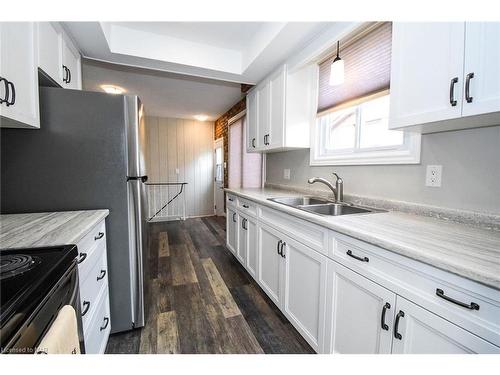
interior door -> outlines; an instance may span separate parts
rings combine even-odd
[[[399,354],[454,354],[477,353],[500,353],[500,348],[451,323],[443,318],[397,295],[396,312],[396,320],[394,328],[394,335],[392,352]]]
[[[215,214],[218,216],[224,216],[224,206],[225,202],[224,197],[224,163],[225,165],[224,156],[224,152],[223,139],[219,137],[214,143],[214,177],[215,175],[214,190]]]
[[[500,111],[500,23],[496,22],[467,22],[465,36],[465,61],[464,80],[469,81],[468,90],[465,86],[464,93],[463,116],[467,116],[492,112]]]
[[[278,252],[279,247],[282,242],[280,233],[268,226],[259,223],[258,228],[258,282],[266,293],[277,306],[281,307],[281,287],[282,259]]]
[[[330,347],[334,353],[349,354],[390,354],[391,350],[393,318],[397,296],[392,292],[366,278],[335,262],[329,260],[333,274],[333,302],[332,331]]]

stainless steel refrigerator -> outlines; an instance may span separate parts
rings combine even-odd
[[[97,209],[106,208],[111,211],[107,219],[107,249],[111,311],[112,333],[144,326],[144,302],[146,291],[148,236],[146,211],[147,207],[145,185],[146,177],[144,154],[145,129],[143,107],[138,97],[52,88],[40,88],[40,108],[41,124],[40,129],[1,129],[1,199],[0,212],[5,213],[38,212]]]

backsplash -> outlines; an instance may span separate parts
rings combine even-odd
[[[302,188],[309,187],[306,179],[316,176],[332,180],[332,172],[337,172],[344,180],[344,194],[440,207],[448,209],[471,211],[496,215],[500,215],[500,126],[485,128],[422,135],[421,164],[415,165],[335,166],[309,166],[309,149],[267,154],[266,178],[268,183]],[[442,187],[438,188],[425,186],[426,165],[443,165]],[[283,179],[283,169],[290,169],[290,180]],[[324,185],[316,184],[315,189],[327,189]]]

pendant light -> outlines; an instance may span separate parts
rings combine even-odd
[[[339,47],[340,43],[338,40],[337,45],[337,55],[333,61],[331,65],[331,67],[329,83],[331,86],[336,86],[342,84],[344,81],[344,62],[339,56]]]

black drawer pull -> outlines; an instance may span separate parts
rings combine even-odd
[[[458,83],[458,77],[455,77],[451,79],[450,84],[449,101],[452,107],[457,105],[457,101],[454,98],[454,92],[455,84]]]
[[[249,206],[245,204],[241,205],[245,208],[249,208]]]
[[[472,310],[479,310],[480,306],[477,303],[471,302],[468,304],[457,300],[445,295],[444,291],[441,289],[437,288],[436,291],[436,295],[441,298],[445,300],[465,308]]]
[[[255,144],[255,140],[257,139],[253,138],[252,141],[252,147],[255,148],[256,147]]]
[[[385,323],[385,319],[386,311],[390,309],[391,307],[392,306],[388,303],[384,303],[386,304],[383,307],[381,317],[381,327],[382,329],[387,331],[389,330],[389,326]]]
[[[353,254],[351,250],[349,250],[345,253],[349,256],[353,258],[362,262],[369,262],[369,258],[365,256],[366,257],[360,257]]]
[[[282,247],[281,245],[283,241],[281,240],[279,240],[277,244],[277,253],[281,256],[282,256],[281,249],[282,251]]]
[[[94,238],[96,241],[104,237],[104,232],[99,232],[97,236],[94,237]]]
[[[77,261],[78,264],[82,263],[86,258],[87,257],[87,253],[80,253],[79,255],[79,259]]]
[[[398,332],[400,319],[401,318],[405,316],[405,314],[404,312],[400,310],[397,315],[396,317],[394,329],[394,337],[399,340],[403,339],[402,338],[402,335]]]
[[[473,72],[466,74],[465,94],[466,99],[467,103],[472,103],[474,97],[470,96],[470,80],[475,77]]]
[[[102,331],[106,329],[109,323],[109,318],[107,317],[105,317],[103,321],[104,323],[104,325],[100,327],[100,331]]]
[[[105,277],[106,273],[106,270],[101,270],[101,272],[100,276],[97,277],[97,281],[101,280]]]
[[[233,213],[232,219],[234,223],[235,221],[236,223],[236,213]]]
[[[90,302],[88,301],[84,301],[83,304],[84,309],[83,310],[81,313],[81,316],[84,316],[89,310],[90,306]]]

